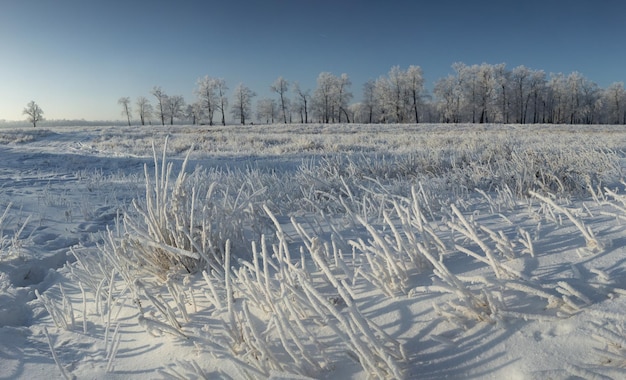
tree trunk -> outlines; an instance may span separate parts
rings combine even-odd
[[[340,107],[340,111],[339,116],[341,115],[341,111],[343,111],[343,112],[346,117],[346,119],[348,124],[350,123],[350,119],[348,114],[346,110],[342,107]],[[341,122],[340,119],[339,117],[339,122]]]
[[[417,102],[417,95],[416,91],[413,91],[413,105],[415,117],[415,122],[418,123],[419,123],[418,111]]]
[[[284,123],[287,124],[287,117],[285,105],[283,93],[281,91],[280,95],[281,101],[282,112],[283,112]]]

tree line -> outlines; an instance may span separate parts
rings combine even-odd
[[[246,124],[255,120],[262,123],[418,123],[423,122],[446,123],[512,123],[597,124],[626,124],[626,90],[623,82],[612,83],[608,88],[601,88],[578,72],[567,74],[551,74],[521,66],[508,69],[505,64],[491,64],[470,65],[456,63],[452,65],[453,73],[435,82],[431,94],[425,89],[422,68],[411,65],[406,70],[394,65],[386,75],[368,81],[362,86],[361,102],[353,102],[352,84],[348,74],[335,75],[328,72],[319,73],[315,89],[303,89],[297,81],[291,82],[280,76],[268,87],[275,96],[258,99],[253,110],[253,101],[257,94],[240,82],[231,93],[224,79],[206,76],[198,79],[195,90],[196,99],[188,105],[181,95],[170,96],[158,85],[150,91],[151,97],[139,96],[133,104],[130,98],[124,96],[118,100],[128,124],[136,117],[142,125],[155,121],[161,124],[187,123],[212,125],[216,122],[226,126],[226,115],[230,114],[237,123]]]

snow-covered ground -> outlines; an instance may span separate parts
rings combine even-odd
[[[0,129],[0,379],[73,378],[275,378],[393,378],[594,379],[626,377],[626,185],[621,181],[625,167],[626,135],[623,126],[417,125],[317,125],[34,128]]]

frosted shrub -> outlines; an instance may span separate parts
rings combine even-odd
[[[146,184],[145,199],[135,199],[132,204],[134,208],[124,217],[124,228],[126,233],[121,242],[117,254],[126,255],[128,263],[135,263],[135,267],[165,280],[169,271],[188,273],[192,273],[205,268],[207,264],[212,267],[219,268],[223,265],[225,242],[229,239],[236,247],[247,247],[245,231],[255,230],[262,231],[264,220],[258,220],[258,215],[260,196],[266,189],[262,187],[256,188],[252,181],[240,181],[240,188],[231,187],[232,183],[210,182],[211,176],[199,168],[190,174],[187,171],[189,152],[176,177],[172,176],[173,164],[166,160],[165,148],[160,165],[154,152],[154,176],[145,166]]]
[[[194,189],[187,189],[185,185],[187,176],[186,170],[187,158],[184,162],[178,176],[173,185],[170,185],[172,163],[166,163],[165,148],[160,169],[155,150],[154,153],[154,176],[150,175],[146,164],[144,168],[146,179],[146,186],[145,205],[138,200],[133,200],[134,210],[139,217],[135,218],[128,216],[124,219],[125,229],[130,232],[127,236],[123,245],[125,252],[133,256],[140,266],[156,275],[162,276],[174,267],[182,267],[189,273],[195,270],[208,256],[202,257],[194,245],[195,241],[192,235],[196,220],[194,220],[195,203],[199,198]]]

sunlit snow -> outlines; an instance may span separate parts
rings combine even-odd
[[[502,125],[307,125],[127,127],[72,127],[0,129],[0,379],[71,378],[271,378],[275,379],[394,378],[499,378],[522,379],[619,378],[626,376],[625,320],[626,186],[624,181],[626,134],[622,126]]]

